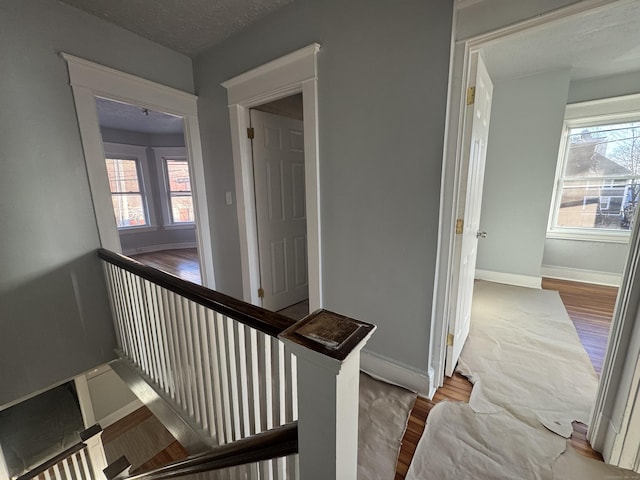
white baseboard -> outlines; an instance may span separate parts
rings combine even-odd
[[[375,378],[386,382],[395,385],[408,389],[428,398],[432,398],[431,385],[432,371],[428,376],[410,367],[369,351],[361,351],[361,370]]]
[[[484,280],[492,282],[525,287],[539,289],[541,288],[541,277],[506,273],[486,270],[476,269],[475,274],[475,279]]]
[[[130,249],[123,250],[123,255],[131,255],[143,253],[148,253],[166,250],[182,249],[189,248],[197,248],[197,242],[184,242],[182,243],[169,243],[156,245],[152,245],[146,246]]]
[[[542,276],[557,279],[588,283],[609,286],[619,287],[621,283],[622,275],[611,273],[557,266],[542,266]]]
[[[97,423],[99,423],[103,430],[107,427],[118,421],[128,415],[145,405],[138,399],[136,399],[131,402],[123,407],[101,419],[97,420]]]

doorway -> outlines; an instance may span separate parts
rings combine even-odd
[[[196,223],[189,165],[184,136],[184,119],[179,116],[166,114],[146,107],[141,107],[98,97],[96,104],[111,196],[122,253],[146,264],[162,270],[194,283],[201,284],[201,272],[196,235]]]
[[[199,227],[195,230],[202,282],[204,286],[215,289],[212,243],[204,177],[204,171],[197,114],[197,97],[192,95],[64,53],[61,55],[67,62],[76,109],[101,246],[120,254],[122,249],[114,215],[112,195],[109,184],[95,97],[106,98],[142,109],[149,109],[182,118],[185,148],[189,166],[195,224]]]
[[[303,102],[301,93],[253,107],[250,111],[251,135],[258,244],[261,301],[264,308],[300,319],[308,314],[309,303],[307,247],[307,228],[305,202],[304,127]]]
[[[631,233],[628,242],[633,247],[622,276],[621,297],[618,301],[618,309],[614,319],[607,357],[604,366],[599,396],[597,400],[596,413],[591,423],[598,429],[598,424],[605,425],[599,416],[603,410],[607,395],[610,403],[615,396],[618,387],[616,383],[620,377],[621,370],[624,365],[624,357],[629,343],[622,341],[622,348],[620,348],[622,338],[620,334],[624,331],[630,332],[632,324],[624,323],[630,321],[631,314],[628,312],[630,291],[627,276],[634,273],[637,252],[637,248],[634,243],[638,233]],[[546,37],[549,29],[568,19],[586,24],[578,17],[580,10],[567,9],[564,16],[557,14],[551,20],[545,23],[537,19],[528,25],[521,24],[497,33],[493,33],[464,42],[459,42],[455,47],[454,64],[457,60],[457,64],[464,72],[461,78],[467,78],[468,72],[464,67],[462,58],[466,58],[474,51],[490,47],[500,41],[506,39],[508,35],[531,31]],[[457,254],[452,247],[453,241],[455,217],[447,212],[455,212],[455,206],[459,193],[454,190],[453,202],[449,196],[443,195],[444,209],[442,218],[447,219],[445,225],[451,225],[451,229],[447,232],[448,228],[444,225],[441,241],[446,240],[445,245],[448,245],[449,253],[442,255],[442,248],[440,253],[441,263],[445,268],[439,272],[442,280],[441,284],[446,286],[446,289],[441,289],[436,294],[436,318],[440,318],[437,312],[442,312],[445,318],[451,312],[450,299],[455,297],[455,292],[446,291],[451,288],[450,278],[451,272],[450,267],[443,264],[451,265],[452,258]],[[561,107],[569,103],[578,101],[579,95],[583,95],[587,92],[584,88],[588,81],[591,89],[596,83],[587,77],[579,78],[569,78],[573,75],[585,75],[589,67],[583,63],[575,68],[567,69],[567,90],[570,82],[580,86],[580,94],[578,92],[578,88],[569,91],[568,97],[565,89],[565,100]],[[458,138],[449,138],[448,145],[450,153],[448,155],[450,159],[456,155],[457,146],[461,136],[457,126],[458,122],[456,106],[464,104],[464,94],[459,83],[455,87],[455,92],[460,92],[459,96],[453,95],[450,105],[453,113],[449,126],[449,133]],[[532,112],[525,106],[527,98],[543,98],[541,97],[533,97],[530,90],[521,88],[521,93],[515,105],[520,108],[520,116],[511,118],[512,126],[528,133],[530,137],[536,139],[537,129],[528,129],[518,122],[519,118],[527,117]],[[629,10],[634,5],[629,2],[615,2],[625,13],[623,19],[618,19],[607,27],[590,30],[605,34],[611,39],[616,37],[613,31],[620,29],[620,25],[629,21],[638,21],[638,12],[630,14]],[[507,283],[520,282],[530,282],[535,281],[540,287],[541,274],[537,273],[537,278],[517,272],[509,278],[510,282],[506,282],[508,275],[501,275],[502,280]],[[524,48],[514,47],[511,43],[509,48],[513,48],[519,52],[518,59],[512,59],[509,67],[525,68],[527,63],[531,63],[523,53],[528,50]],[[436,342],[442,340],[442,344],[434,349],[436,354],[443,358],[446,347],[446,329],[441,332],[437,325],[434,331]],[[530,203],[535,202],[535,196],[528,196],[525,189],[519,189],[513,196],[505,195],[502,201],[508,205],[510,199],[521,197]],[[603,20],[616,14],[611,6],[606,7],[607,15],[597,15],[596,8],[587,15],[593,20]],[[553,188],[553,175],[546,189],[546,196],[538,190],[537,197],[545,197],[550,205],[551,201],[551,192]],[[508,217],[503,217],[500,222],[507,229],[518,231],[518,227],[514,222],[510,222]],[[453,167],[444,167],[449,170],[445,174],[445,184],[457,177],[458,173],[453,172]],[[516,212],[526,219],[533,218],[527,215],[528,210],[514,208],[514,216]],[[611,67],[611,63],[601,61],[592,66],[594,69]],[[543,244],[545,239],[546,225],[543,225],[536,235],[541,236]],[[611,45],[607,42],[599,42],[598,46],[601,52]],[[537,260],[538,268],[542,265],[542,254],[545,247],[541,247],[538,253],[541,257]],[[594,48],[587,48],[586,57],[593,58],[594,54]],[[518,78],[524,81],[533,73],[526,74],[521,71]],[[522,244],[514,243],[513,251],[522,252]],[[531,51],[538,54],[542,51],[548,51],[539,45]],[[500,235],[504,232],[487,229],[489,235]],[[529,182],[535,181],[532,175],[521,175]],[[608,55],[613,59],[618,50],[608,50]],[[436,371],[436,377],[443,373],[442,363]],[[560,124],[556,130],[559,138],[561,132],[562,117],[560,117]],[[506,172],[502,183],[517,183],[508,181],[509,176]],[[545,221],[549,214],[549,206],[548,204],[543,216]],[[556,156],[551,159],[555,166],[559,140],[556,144]],[[602,448],[604,441],[601,435],[598,448]],[[512,155],[520,155],[518,149],[512,149]],[[571,42],[555,42],[554,45],[565,45]],[[560,55],[566,55],[568,52],[561,52],[562,49],[556,47]],[[565,36],[577,35],[565,32]],[[619,74],[624,73],[618,70],[612,72]],[[461,106],[459,111],[462,116],[463,107]],[[600,430],[602,432],[604,428],[612,428],[608,425]],[[493,277],[494,282],[499,277]],[[612,382],[612,378],[618,378]],[[640,67],[635,65],[636,70]],[[436,385],[442,381],[438,380]]]
[[[236,189],[244,301],[262,306],[260,268],[252,146],[251,141],[247,132],[251,125],[250,111],[254,107],[297,94],[301,92],[303,107],[304,177],[304,208],[306,223],[306,244],[309,312],[322,308],[321,242],[318,134],[318,122],[317,107],[318,101],[316,56],[321,46],[317,44],[312,44],[228,80],[222,84],[227,90],[229,106]]]

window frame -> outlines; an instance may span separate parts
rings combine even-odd
[[[107,159],[127,160],[131,160],[135,161],[138,174],[138,180],[142,202],[147,222],[146,225],[127,226],[119,227],[115,218],[115,211],[114,214],[114,220],[118,234],[134,233],[157,230],[157,225],[155,221],[155,213],[149,185],[150,176],[147,159],[147,147],[131,145],[107,142],[103,142],[104,159],[105,169]],[[108,186],[111,199],[113,194]]]
[[[640,122],[640,94],[625,96],[567,105],[558,155],[546,235],[547,239],[561,239],[615,243],[628,243],[632,230],[597,229],[593,228],[567,227],[557,226],[557,222],[564,178],[564,171],[568,156],[570,129],[628,122]],[[623,177],[611,177],[611,181]]]
[[[159,183],[162,187],[160,193],[161,194],[162,220],[164,229],[195,229],[196,224],[195,220],[196,208],[193,187],[193,177],[191,165],[187,154],[186,147],[153,147],[154,154],[156,161],[156,166],[158,173]],[[187,165],[189,173],[191,186],[190,195],[192,199],[194,212],[194,221],[190,222],[173,222],[170,185],[166,160],[172,160],[185,161]]]

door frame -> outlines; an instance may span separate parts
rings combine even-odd
[[[185,145],[192,183],[197,243],[203,285],[215,290],[215,280],[211,237],[200,135],[197,113],[197,96],[123,72],[65,53],[60,54],[67,63],[76,109],[88,176],[101,246],[118,253],[122,252],[111,200],[102,139],[96,105],[94,97],[101,97],[183,117]]]
[[[437,257],[432,313],[429,358],[429,372],[433,375],[429,394],[433,395],[443,383],[449,321],[451,310],[454,257],[456,253],[454,246],[456,217],[459,201],[462,158],[461,153],[466,89],[470,54],[493,42],[522,31],[540,28],[552,22],[580,13],[605,8],[618,0],[584,0],[552,12],[477,36],[456,40],[454,24],[451,49],[448,93],[438,232]],[[603,452],[606,460],[625,450],[623,434],[628,431],[631,421],[640,421],[631,414],[630,408],[640,396],[640,366],[637,361],[640,350],[640,322],[636,322],[640,307],[640,282],[633,281],[640,272],[640,222],[636,222],[632,236],[630,250],[615,311],[604,365],[588,434],[594,448]],[[631,450],[640,445],[640,438],[630,438],[639,445],[631,445]],[[614,419],[614,413],[621,410],[625,413]]]
[[[303,94],[303,102],[305,185],[309,298],[309,307],[312,312],[322,307],[321,242],[318,126],[317,54],[321,45],[314,43],[221,83],[227,90],[230,120],[240,244],[243,288],[243,297],[246,302],[261,306],[261,300],[257,293],[260,286],[260,277],[252,151],[251,142],[246,133],[250,125],[250,108],[299,93]]]

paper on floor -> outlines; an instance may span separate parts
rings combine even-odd
[[[392,480],[395,476],[397,459],[410,412],[415,402],[417,395],[404,389],[376,380],[361,372],[360,379],[358,446],[358,480]]]
[[[526,479],[553,480],[552,466],[554,462],[566,448],[566,440],[543,428],[531,426],[521,422],[505,411],[491,414],[476,414],[467,403],[443,401],[439,403],[430,411],[427,421],[427,427],[419,443],[405,480],[424,480],[428,479],[449,480],[477,479],[490,480],[503,480]]]
[[[553,466],[553,480],[572,480],[576,479],[585,480],[611,480],[634,479],[640,479],[640,474],[584,457],[576,452],[569,446],[566,451],[557,459]]]
[[[549,429],[565,437],[571,436],[573,419],[587,424],[597,391],[598,379],[584,348],[557,292],[504,285],[487,282],[475,282],[470,333],[461,355],[457,370],[475,383],[470,402],[471,407],[479,413],[496,411],[496,406],[503,408],[522,419],[530,422],[538,420]]]

